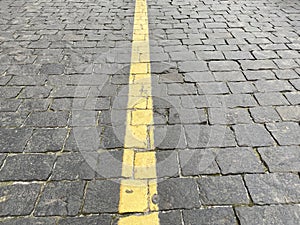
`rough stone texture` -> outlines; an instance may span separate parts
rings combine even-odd
[[[159,206],[161,210],[176,209],[187,209],[196,207],[200,207],[199,196],[196,183],[194,179],[186,178],[172,178],[174,179],[169,179],[158,182],[157,188],[159,199]]]
[[[254,150],[250,148],[227,148],[223,149],[217,150],[217,155],[216,160],[221,170],[222,174],[229,174],[250,173],[257,173],[264,172],[264,170],[262,164],[259,160],[259,159],[255,154]]]
[[[298,123],[290,122],[284,122],[280,123],[273,123],[267,124],[267,128],[272,134],[279,143],[281,145],[299,145],[300,143],[300,128]]]
[[[182,217],[180,211],[175,210],[173,211],[160,212],[159,215],[160,225],[179,224],[178,225],[182,223]]]
[[[9,219],[1,221],[0,222],[1,225],[20,225],[18,224],[27,225],[56,225],[56,219],[54,218],[36,218],[32,217],[34,218],[17,218]]]
[[[118,181],[104,180],[95,180],[97,181],[92,181],[88,183],[88,187],[87,187],[85,203],[83,208],[83,212],[88,213],[114,213],[118,212],[119,197],[120,189],[120,185]]]
[[[55,155],[32,154],[19,154],[15,155],[11,155],[7,157],[3,166],[0,171],[0,181],[16,181],[23,180],[21,181],[43,180],[47,180],[50,175],[55,159]]]
[[[271,172],[296,172],[300,171],[300,147],[298,146],[280,146],[276,147],[272,147],[260,148],[258,150],[263,160],[267,163],[268,167]]]
[[[1,209],[0,214],[2,216],[16,216],[29,215],[32,211],[34,208],[35,203],[38,197],[40,191],[41,185],[37,184],[11,184],[7,185],[1,185],[0,188],[0,195],[1,199],[0,206]]]
[[[0,137],[1,135],[0,144],[0,152],[23,152],[26,143],[31,135],[32,130],[27,128],[10,129],[4,128],[0,128]]]
[[[255,204],[293,203],[299,202],[300,198],[300,183],[298,175],[290,173],[272,173],[270,174],[249,174],[245,175],[245,181],[250,194],[252,199]]]
[[[299,219],[300,205],[275,205],[271,206],[264,206],[242,207],[237,207],[236,209],[237,215],[240,221],[241,225],[254,225],[259,224],[268,225],[279,224],[294,225],[298,223]]]
[[[103,214],[104,215],[96,216],[77,217],[69,217],[61,219],[58,220],[58,225],[80,225],[84,224],[95,225],[110,225],[112,220],[112,216]]]
[[[263,125],[255,124],[248,124],[246,125],[237,125],[233,126],[237,139],[238,144],[241,146],[255,146],[253,147],[262,146],[270,146],[274,144],[275,142],[270,135]]]
[[[206,224],[211,225],[216,224],[229,225],[234,224],[236,223],[236,219],[233,212],[232,208],[228,207],[223,207],[221,208],[214,208],[202,209],[184,210],[183,213],[183,220],[185,224]]]
[[[84,182],[80,181],[68,182],[70,181],[65,181],[61,182],[51,182],[47,184],[43,192],[34,212],[34,216],[59,216],[57,215],[66,216],[73,216],[78,214],[80,210],[82,204],[83,198]]]
[[[202,177],[197,180],[199,188],[201,204],[206,205],[220,205],[241,204],[245,204],[249,203],[249,198],[248,200],[247,192],[242,180],[242,176],[216,176],[212,177]]]
[[[181,170],[182,175],[187,176],[205,174],[216,174],[220,172],[217,164],[215,160],[216,156],[214,152],[210,150],[205,150],[198,149],[194,150],[181,150],[179,153],[179,159]]]
[[[275,108],[282,119],[284,121],[293,121],[295,122],[300,121],[300,106],[284,106],[280,107]]]

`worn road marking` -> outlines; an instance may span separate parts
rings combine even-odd
[[[148,25],[147,0],[136,0],[134,22],[132,49],[129,83],[127,119],[126,131],[124,145],[124,150],[122,172],[124,178],[121,182],[119,208],[119,213],[139,213],[141,214],[122,217],[119,221],[118,225],[159,225],[158,208],[157,204],[152,202],[153,197],[157,194],[156,167],[156,159],[154,149],[153,107],[153,103],[151,93],[151,78],[150,59],[149,42]]]

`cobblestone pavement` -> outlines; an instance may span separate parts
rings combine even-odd
[[[277,225],[298,225],[300,218],[300,126],[300,0],[148,0],[154,122],[157,168],[157,195],[153,202],[158,203],[160,225],[202,225],[206,224]],[[0,225],[16,225],[117,224],[119,218],[125,216],[118,213],[124,136],[126,121],[128,82],[135,1],[67,0],[1,0],[0,9]]]

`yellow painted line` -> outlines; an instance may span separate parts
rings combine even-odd
[[[150,57],[149,42],[148,25],[147,0],[136,0],[134,20],[132,49],[128,96],[126,130],[124,144],[124,149],[122,169],[123,180],[121,182],[119,208],[119,213],[129,215],[120,218],[118,225],[159,225],[158,209],[158,205],[152,201],[157,193],[156,160],[154,149],[153,107],[153,102],[151,92],[151,78]],[[130,215],[130,213],[139,213],[136,215]]]

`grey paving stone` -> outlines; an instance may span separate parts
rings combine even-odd
[[[205,72],[193,72],[185,73],[184,76],[184,81],[187,82],[207,82],[214,81],[214,78],[211,72],[207,71],[203,71]]]
[[[69,217],[63,218],[58,220],[58,225],[80,225],[84,224],[95,225],[110,225],[112,220],[112,216],[107,214],[104,214],[100,215],[96,215],[80,217]]]
[[[300,58],[300,55],[298,51],[294,50],[281,50],[277,51],[277,54],[282,58]]]
[[[56,225],[56,219],[54,218],[39,218],[30,217],[26,218],[18,218],[6,219],[0,222],[1,225],[21,225],[19,224],[26,225]]]
[[[240,221],[241,225],[257,225],[255,224],[269,225],[278,224],[293,225],[297,224],[299,220],[299,216],[300,206],[298,205],[273,205],[269,206],[264,206],[242,207],[237,207],[236,209],[237,215]]]
[[[219,205],[240,204],[245,204],[249,203],[249,198],[248,200],[247,192],[245,187],[241,176],[215,176],[211,177],[202,177],[197,180],[198,185],[199,189],[201,203],[204,205]]]
[[[0,122],[0,127],[19,127],[23,124],[29,113],[30,112],[0,112],[1,121]]]
[[[203,94],[209,95],[212,94],[225,94],[229,93],[229,90],[227,86],[224,82],[209,82],[205,83],[197,83],[197,85],[198,93]]]
[[[271,123],[267,124],[267,129],[271,132],[274,137],[278,142],[281,145],[296,145],[300,144],[300,128],[298,123],[290,122],[283,122],[281,123]]]
[[[257,59],[272,59],[279,58],[279,57],[276,53],[275,51],[267,50],[263,50],[261,51],[253,51],[252,53],[255,57]]]
[[[177,225],[181,225],[182,223],[182,219],[181,212],[176,210],[172,211],[163,211],[159,213],[159,217],[160,225],[168,225],[172,224]]]
[[[196,57],[194,53],[192,52],[170,52],[170,56],[172,61],[174,62],[175,61],[191,61],[196,60]]]
[[[47,77],[42,75],[36,76],[28,76],[30,75],[25,76],[21,76],[15,75],[17,76],[12,76],[12,78],[9,83],[9,85],[14,85],[19,86],[19,85],[23,86],[40,85],[44,85],[46,81]]]
[[[96,126],[97,124],[98,116],[98,112],[91,110],[72,110],[72,112],[69,124],[73,127],[89,127]]]
[[[216,155],[212,150],[208,149],[198,149],[194,150],[180,150],[179,153],[179,161],[181,169],[181,172],[183,176],[188,176],[204,174],[216,174],[220,173],[220,171],[217,164],[215,160],[216,156]]]
[[[186,143],[184,130],[182,125],[176,124],[174,125],[159,125],[155,126],[154,138],[156,145],[158,149],[168,149],[185,148],[187,144]]]
[[[25,124],[26,126],[37,127],[65,127],[67,124],[69,116],[69,113],[60,111],[61,112],[33,112],[26,121]]]
[[[23,87],[1,87],[0,92],[0,98],[13,98],[17,97],[20,92],[21,92],[22,88]]]
[[[228,127],[219,125],[207,126],[209,125],[185,125],[184,128],[185,128],[186,136],[188,147],[192,148],[211,147],[229,147],[234,146],[236,145],[233,133],[232,132]]]
[[[230,94],[228,95],[224,95],[224,100],[225,106],[230,108],[241,107],[249,107],[256,106],[257,104],[255,100],[252,95],[248,94]]]
[[[17,111],[17,110],[19,107],[21,103],[21,100],[19,99],[0,99],[0,111],[3,112],[13,112]]]
[[[299,190],[300,183],[298,175],[290,173],[271,173],[269,174],[249,174],[245,175],[245,181],[250,194],[252,199],[255,204],[262,204],[283,203],[295,203],[299,202],[300,196],[300,188]]]
[[[95,154],[94,152],[88,153],[83,153],[86,162],[93,168],[95,168],[96,174],[96,178],[121,178],[122,176],[122,167],[123,155],[123,151],[117,150],[109,150],[107,151],[103,150],[97,151],[100,153]],[[97,162],[96,166],[93,165],[96,158]]]
[[[279,79],[295,79],[299,78],[299,76],[294,70],[290,69],[286,69],[284,70],[274,70],[274,72]]]
[[[215,224],[229,225],[236,224],[236,219],[234,215],[234,213],[231,207],[219,207],[217,208],[196,209],[190,210],[183,210],[183,221],[187,224],[198,224],[217,225]]]
[[[253,93],[257,91],[257,90],[253,84],[254,83],[248,82],[228,82],[229,89],[230,89],[232,93],[236,94],[243,93]]]
[[[68,154],[63,154],[59,156],[58,156],[57,160],[53,169],[53,174],[52,172],[51,180],[79,180],[77,179],[84,180],[89,180],[95,177],[95,172],[90,166],[84,157],[79,153],[70,153]]]
[[[233,61],[211,61],[210,63],[209,61],[209,66],[210,70],[215,71],[229,71],[240,70],[239,64],[237,62]]]
[[[257,86],[258,91],[263,92],[269,92],[286,91],[293,91],[294,89],[293,87],[288,81],[284,80],[270,80],[266,81],[256,81],[255,84],[256,88]]]
[[[61,86],[59,87],[55,87],[51,93],[51,97],[56,98],[75,98],[73,97],[82,98],[87,97],[88,93],[89,93],[90,87],[86,86]]]
[[[12,76],[1,76],[0,80],[0,84],[1,86],[5,86],[12,78]]]
[[[269,92],[271,93],[255,93],[255,97],[260,105],[265,106],[276,106],[285,105],[289,105],[288,101],[287,101],[281,93],[273,93]]]
[[[201,109],[188,109],[180,108],[182,109],[171,108],[169,111],[169,121],[168,119],[169,124],[193,124],[206,123],[207,121],[207,116],[205,110]]]
[[[7,155],[8,154],[0,154],[0,168],[2,166],[5,159]]]
[[[59,216],[57,215],[66,216],[74,216],[78,214],[80,210],[81,204],[82,206],[84,187],[85,183],[82,181],[75,181],[73,182],[65,181],[63,182],[51,182],[47,184],[41,195],[34,212],[34,216]]]
[[[196,72],[207,71],[208,69],[207,64],[203,61],[185,61],[187,62],[182,62],[178,63],[179,72]]]
[[[270,106],[271,107],[258,107],[250,108],[250,113],[252,117],[256,123],[263,123],[272,122],[281,121],[281,119],[280,117],[274,108]]]
[[[0,181],[20,181],[43,180],[47,180],[51,172],[55,159],[55,155],[33,154],[19,154],[13,155],[8,156],[3,166],[0,171]]]
[[[221,51],[196,51],[196,55],[199,60],[219,60],[224,59],[224,56]]]
[[[0,213],[1,216],[16,216],[29,215],[32,211],[33,210],[40,191],[41,185],[32,183],[30,184],[19,184],[1,185],[0,188],[0,193],[1,199],[0,206],[1,210]]]
[[[242,60],[240,61],[242,69],[247,70],[254,70],[271,69],[276,69],[277,67],[272,60]]]
[[[244,81],[246,80],[242,72],[240,71],[225,71],[223,72],[214,72],[213,74],[217,82],[218,81]]]
[[[247,109],[235,108],[236,109],[218,108],[209,108],[208,114],[209,116],[209,120],[210,124],[232,124],[249,123],[252,121],[248,112]]]
[[[300,150],[299,152],[300,147],[298,146],[279,146],[275,147],[271,147],[259,148],[258,150],[262,158],[266,163],[268,167],[271,172],[296,172],[300,170]]]
[[[275,144],[275,142],[264,126],[259,124],[241,124],[239,125],[234,125],[233,128],[235,132],[238,144],[241,146],[259,147],[262,146],[270,146]]]
[[[293,121],[295,122],[300,121],[300,106],[283,106],[279,107],[276,107],[276,109],[283,121]]]
[[[247,51],[224,51],[225,58],[227,59],[236,60],[253,59],[255,58],[251,55],[251,53]]]
[[[264,169],[262,164],[252,148],[242,148],[236,147],[238,148],[230,148],[220,149],[216,150],[217,156],[216,155],[216,160],[221,170],[222,174],[229,174],[250,173],[257,173],[264,172]]]
[[[245,75],[248,81],[249,80],[259,80],[270,79],[274,79],[276,78],[274,73],[270,70],[256,70],[252,71],[245,71],[243,72]]]
[[[300,79],[292,79],[294,80],[290,80],[291,84],[295,87],[295,89],[299,91],[300,89]]]
[[[25,152],[41,152],[56,151],[60,151],[62,148],[67,135],[68,130],[63,128],[49,129],[45,129],[41,128],[43,129],[35,129],[31,138],[28,142],[25,149]]]
[[[298,92],[291,92],[289,93],[285,93],[285,95],[289,102],[293,105],[299,105],[300,103],[300,93]]]
[[[64,65],[60,64],[43,64],[40,70],[40,71],[42,74],[53,75],[58,75],[63,74],[65,68]]]
[[[198,207],[200,206],[198,190],[197,189],[197,185],[194,179],[188,178],[173,178],[165,180],[158,181],[157,185],[157,189],[159,198],[159,206],[160,210],[179,209],[188,209]]]
[[[183,83],[183,75],[176,72],[171,73],[163,74],[159,75],[159,82],[166,83]]]
[[[118,128],[115,124],[115,126],[103,126],[102,129],[101,142],[100,142],[105,149],[109,149],[122,148],[124,145],[124,141],[122,140],[120,140],[120,136],[122,136],[122,139],[125,134],[125,125],[119,125]]]
[[[168,89],[168,95],[195,95],[197,94],[197,90],[195,85],[191,83],[186,83],[184,84],[179,84],[181,85],[175,84],[169,84],[167,85]]]
[[[177,152],[175,151],[163,151],[159,152],[156,152],[156,169],[157,177],[161,178],[162,177],[178,177],[179,175],[179,167],[177,157]],[[120,164],[122,163],[121,161]]]
[[[0,128],[0,137],[1,135],[0,144],[0,152],[23,152],[23,150],[27,142],[31,135],[32,131],[32,129],[26,128],[16,128],[14,129]]]
[[[292,59],[274,59],[275,64],[279,67],[277,68],[284,69],[288,69],[297,68],[300,66]]]
[[[110,180],[95,180],[97,181],[92,181],[88,183],[86,194],[86,197],[83,209],[84,214],[85,213],[114,213],[118,212],[119,197],[120,189],[120,185],[118,181]]]
[[[28,86],[30,87],[26,87],[21,93],[19,97],[22,98],[47,98],[49,96],[52,89],[51,87],[45,86]]]
[[[50,99],[24,99],[22,103],[19,108],[19,111],[24,112],[29,112],[42,111],[46,111],[48,108],[50,104]]]

